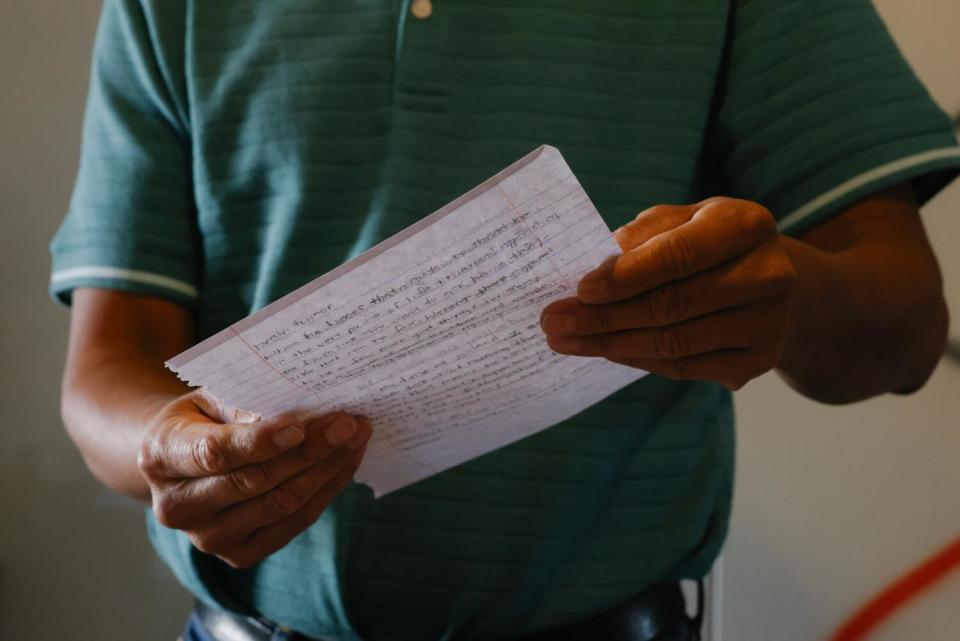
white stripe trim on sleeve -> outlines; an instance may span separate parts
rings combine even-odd
[[[136,270],[105,266],[86,266],[67,269],[53,273],[50,282],[54,285],[70,281],[91,278],[111,279],[128,281],[151,285],[168,289],[195,299],[198,295],[197,288],[186,282],[163,275]]]
[[[781,230],[791,226],[815,212],[859,189],[873,182],[901,171],[933,161],[949,158],[960,158],[960,147],[949,147],[930,150],[900,159],[872,169],[849,180],[828,191],[800,207],[779,221],[778,226]]]

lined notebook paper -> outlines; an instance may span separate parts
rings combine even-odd
[[[539,325],[540,312],[549,301],[574,295],[579,277],[619,250],[607,227],[557,149],[544,145],[451,203],[367,251],[170,360],[166,365],[191,385],[204,386],[224,404],[268,416],[290,411],[305,419],[339,409],[369,417],[374,433],[355,480],[369,485],[378,497],[557,424],[643,376],[644,372],[599,359],[558,355],[548,348]]]

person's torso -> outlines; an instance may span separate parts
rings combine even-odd
[[[557,146],[612,229],[652,204],[689,202],[699,198],[702,147],[723,50],[728,7],[722,0],[573,1],[435,0],[429,19],[414,18],[400,0],[227,2],[186,3],[185,73],[193,151],[193,175],[203,259],[199,318],[203,336],[219,330],[425,216],[541,144]],[[489,638],[561,624],[624,600],[654,580],[703,573],[723,539],[729,506],[732,442],[729,394],[714,385],[677,383],[649,376],[561,425],[374,502],[367,487],[352,486],[318,523],[283,550],[251,570],[220,572],[233,598],[305,633],[373,639]]]

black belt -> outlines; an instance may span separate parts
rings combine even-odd
[[[692,619],[687,616],[683,594],[677,583],[665,583],[652,586],[636,597],[590,618],[515,641],[583,641],[587,639],[601,641],[699,641],[703,602],[703,584],[698,582],[698,615]],[[211,608],[197,601],[193,616],[211,638],[217,641],[270,641],[281,627],[268,621]],[[310,637],[289,630],[288,637],[291,641],[310,641]]]

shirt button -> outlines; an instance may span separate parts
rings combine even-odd
[[[431,0],[413,0],[411,7],[411,12],[413,16],[419,19],[425,19],[431,17],[433,10],[433,5]]]

